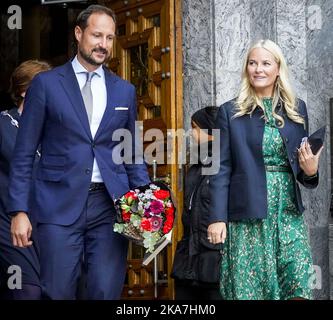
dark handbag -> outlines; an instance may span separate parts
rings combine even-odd
[[[172,278],[179,280],[195,280],[196,278],[195,271],[194,273],[193,266],[193,260],[189,255],[188,240],[183,239],[177,243],[173,264],[171,275]]]
[[[200,238],[200,245],[199,264],[198,279],[203,282],[210,283],[218,283],[220,278],[220,267],[222,256],[223,248],[223,244],[211,244],[207,239],[207,235],[201,233]]]
[[[327,126],[323,126],[311,135],[308,138],[308,143],[309,143],[313,154],[316,155],[319,150],[322,146],[324,142],[326,127]]]

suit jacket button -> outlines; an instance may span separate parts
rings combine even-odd
[[[95,148],[95,143],[91,143],[91,147],[94,148]]]
[[[292,160],[291,158],[290,163],[293,164],[294,162],[293,158]]]
[[[90,169],[86,169],[85,172],[87,175],[91,173],[91,170]]]
[[[289,141],[289,139],[287,138],[285,138],[285,142],[288,143]]]

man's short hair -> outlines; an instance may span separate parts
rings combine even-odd
[[[88,20],[91,15],[95,13],[105,14],[109,16],[113,19],[113,20],[116,25],[116,16],[113,10],[107,7],[100,5],[91,5],[88,7],[79,14],[76,21],[76,25],[79,26],[83,32],[86,28],[88,24]]]

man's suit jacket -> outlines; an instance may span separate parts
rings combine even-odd
[[[253,218],[261,219],[267,217],[267,197],[266,176],[262,148],[262,144],[265,124],[262,111],[258,106],[251,116],[245,115],[241,117],[233,118],[235,111],[234,99],[222,105],[219,110],[216,121],[216,128],[220,129],[220,165],[219,172],[210,178],[210,194],[211,198],[210,223],[221,221],[225,222]],[[303,100],[298,100],[299,112],[305,120],[305,126],[294,122],[287,118],[280,103],[277,112],[284,117],[285,123],[284,128],[279,128],[280,134],[284,142],[295,182],[296,204],[300,212],[305,211],[302,203],[300,190],[297,181],[309,188],[315,188],[318,183],[318,177],[304,181],[304,174],[299,165],[297,150],[301,143],[302,137],[307,136],[308,120],[306,106]]]
[[[107,105],[99,127],[94,139],[91,134],[87,114],[76,77],[70,61],[64,65],[38,75],[33,80],[26,95],[25,106],[21,119],[10,176],[8,213],[20,211],[28,212],[32,210],[37,216],[37,221],[43,223],[51,223],[63,225],[70,225],[77,219],[83,208],[87,198],[92,175],[93,161],[95,157],[103,179],[110,196],[114,199],[120,196],[131,188],[148,183],[149,179],[146,167],[141,156],[141,164],[118,164],[113,161],[112,152],[119,142],[113,141],[112,136],[115,130],[124,128],[129,130],[133,138],[132,145],[133,159],[135,155],[135,123],[137,112],[135,87],[104,68],[107,93]],[[38,144],[41,144],[41,157],[34,181],[35,191],[33,204],[30,209],[28,203],[29,184],[31,179],[32,163]]]

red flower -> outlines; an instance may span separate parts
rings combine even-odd
[[[173,217],[174,215],[174,208],[172,205],[171,207],[167,207],[165,210],[165,214],[167,218],[169,217]]]
[[[151,231],[152,227],[151,229],[151,221],[150,223],[149,219],[145,218],[143,218],[141,222],[141,226],[143,229],[147,231]]]
[[[126,199],[133,195],[134,192],[132,191],[128,191],[130,192],[127,192],[124,196]]]
[[[170,196],[170,192],[166,190],[157,190],[153,192],[154,196],[158,199],[163,200],[169,197]]]
[[[131,213],[129,212],[124,211],[126,210],[122,210],[122,217],[123,221],[127,222],[131,221],[130,220]]]
[[[127,192],[124,196],[127,200],[127,202],[130,206],[132,202],[138,198],[136,193],[134,191],[131,191]]]
[[[137,199],[137,195],[134,191],[130,191],[128,192],[123,196],[127,199],[130,198],[130,197],[134,199]]]
[[[173,218],[167,218],[167,220],[166,220],[162,230],[164,234],[165,234],[169,233],[172,228],[173,224]]]

